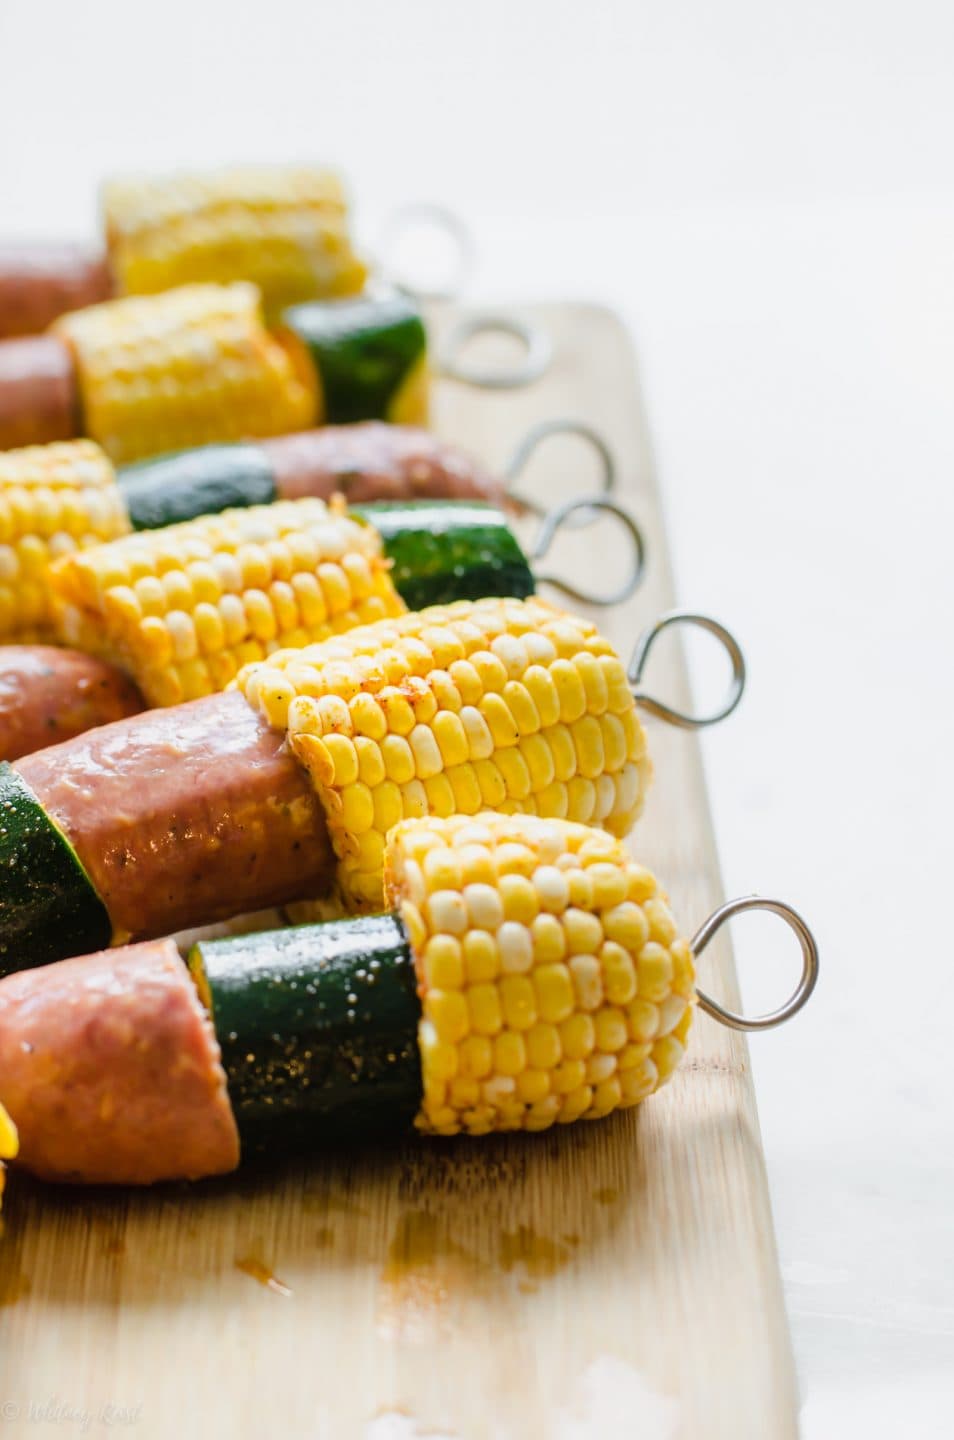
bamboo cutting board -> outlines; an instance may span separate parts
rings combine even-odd
[[[0,1436],[116,1432],[145,1437],[281,1437],[288,1440],[550,1440],[783,1440],[797,1433],[795,1390],[753,1093],[743,1039],[699,1015],[686,1061],[669,1086],[637,1110],[529,1138],[400,1142],[387,1153],[337,1153],[274,1175],[132,1193],[58,1191],[12,1176],[0,1253]],[[437,402],[438,429],[499,465],[531,423],[559,414],[579,416],[602,429],[619,459],[625,496],[648,536],[649,576],[635,599],[601,622],[625,656],[643,624],[674,603],[665,538],[633,356],[619,320],[597,308],[555,304],[526,312],[548,328],[557,347],[551,372],[527,391],[491,394],[442,381]],[[694,737],[650,721],[657,780],[634,842],[641,859],[661,874],[686,934],[723,898]],[[566,496],[592,462],[568,439],[540,453],[532,478]],[[580,531],[559,549],[579,578],[600,585],[617,556],[595,531]],[[706,989],[738,1004],[730,947],[724,933],[702,961]],[[683,664],[674,645],[653,658],[652,689],[686,703]]]

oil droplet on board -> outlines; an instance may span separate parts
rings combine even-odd
[[[236,1259],[235,1264],[238,1269],[255,1280],[264,1287],[281,1296],[288,1297],[293,1294],[292,1289],[275,1276],[271,1268],[255,1257],[250,1256]]]

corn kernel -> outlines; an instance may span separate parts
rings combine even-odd
[[[573,983],[576,1004],[584,1011],[595,1011],[603,1002],[602,968],[598,959],[592,955],[573,955],[569,961],[569,968]]]
[[[544,1071],[552,1070],[559,1062],[562,1056],[561,1031],[554,1025],[537,1021],[526,1034],[527,1053],[530,1064]],[[564,1025],[572,1023],[572,1016],[570,1021],[563,1021]]]
[[[652,1059],[647,1058],[641,1064],[621,1072],[618,1077],[622,1096],[621,1105],[631,1105],[637,1103],[654,1092],[658,1084],[658,1075]]]
[[[566,943],[563,927],[555,916],[545,913],[537,916],[530,927],[534,953],[537,964],[545,964],[562,960],[566,954]]]
[[[676,926],[668,907],[661,898],[653,898],[644,902],[643,911],[649,923],[650,939],[667,948],[671,945],[677,937]]]
[[[503,921],[503,907],[497,891],[492,885],[478,883],[465,886],[463,892],[463,899],[467,907],[470,923],[473,927],[494,932]]]
[[[652,1041],[657,1034],[659,1021],[659,1015],[657,1007],[644,998],[638,998],[628,1005],[626,1011],[629,1032],[633,1041],[640,1044]]]
[[[498,990],[494,984],[481,983],[469,986],[466,993],[471,1029],[480,1035],[496,1035],[504,1025]]]
[[[559,1048],[566,1059],[575,1060],[584,1060],[590,1055],[596,1043],[596,1032],[592,1014],[575,1013],[561,1023],[558,1030]]]
[[[463,1077],[479,1080],[492,1074],[494,1059],[493,1041],[485,1034],[470,1034],[462,1042],[459,1048],[459,1071]]]
[[[639,952],[636,963],[638,988],[640,997],[657,1003],[665,999],[670,990],[673,976],[673,962],[667,949],[651,940]]]
[[[631,953],[639,952],[649,939],[649,927],[648,922],[640,906],[629,900],[603,912],[602,918],[603,928],[607,939],[614,941]]]
[[[463,938],[463,959],[468,982],[472,984],[493,979],[500,973],[500,958],[496,940],[493,935],[485,931],[470,928]]]
[[[506,1029],[496,1037],[494,1044],[494,1070],[497,1075],[508,1076],[518,1076],[526,1067],[526,1051],[523,1036]]]
[[[569,968],[563,964],[537,965],[533,972],[533,982],[537,997],[538,1014],[542,1020],[552,1023],[558,1023],[572,1013],[574,1001],[573,988]]]
[[[424,949],[423,956],[428,987],[433,989],[444,990],[460,989],[464,981],[464,966],[461,943],[454,937],[444,934],[431,936]]]
[[[525,1069],[516,1076],[516,1094],[525,1105],[534,1105],[548,1097],[550,1093],[550,1076],[544,1069]]]
[[[631,955],[616,942],[607,940],[600,948],[598,953],[602,972],[603,985],[607,1000],[616,1005],[626,1006],[635,998],[637,991],[637,980],[635,967]]]
[[[652,1050],[652,1059],[656,1067],[660,1085],[668,1080],[678,1066],[683,1054],[683,1047],[674,1034],[660,1036],[654,1043]]]
[[[525,875],[518,873],[503,873],[498,880],[497,889],[504,919],[528,927],[539,913],[539,901],[535,887]]]
[[[505,1020],[510,1029],[517,1031],[527,1030],[537,1021],[536,998],[533,985],[526,975],[510,974],[504,976],[499,985],[501,1004]]]
[[[500,925],[496,935],[502,971],[507,974],[523,974],[530,970],[534,962],[534,948],[531,934],[525,926],[511,921],[505,921]]]
[[[451,890],[442,890],[431,893],[426,903],[426,913],[429,924],[433,931],[456,935],[464,935],[468,928],[468,916],[465,904],[459,893]]]
[[[661,1037],[674,1031],[684,1015],[688,1005],[688,999],[676,993],[670,993],[658,1006],[659,1023],[658,1032]]]
[[[551,1088],[554,1093],[560,1095],[568,1095],[586,1083],[586,1065],[583,1060],[565,1059],[551,1071]]]
[[[467,1000],[462,992],[450,990],[430,989],[427,994],[425,1005],[426,1013],[433,1025],[439,1040],[446,1044],[454,1045],[466,1036],[470,1027],[470,1018]]]

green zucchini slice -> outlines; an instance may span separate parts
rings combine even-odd
[[[409,1130],[422,1099],[422,1084],[416,1032],[420,1016],[413,960],[406,931],[399,917],[389,914],[200,942],[190,952],[188,963],[215,1025],[245,1159],[306,1150],[327,1142]]]
[[[133,530],[152,530],[232,508],[271,503],[276,497],[275,481],[268,457],[259,447],[247,444],[206,445],[173,453],[122,468],[117,475]]]
[[[364,295],[340,300],[308,303],[286,309],[281,324],[298,338],[315,365],[322,387],[324,423],[343,423],[371,419],[399,418],[393,411],[402,386],[426,358],[427,338],[421,314],[412,300],[399,291],[382,295]]]
[[[0,765],[0,970],[0,975],[104,948],[110,944],[112,928],[108,913],[74,850],[19,773],[5,762]]]
[[[352,512],[374,525],[382,537],[385,553],[392,562],[392,577],[398,591],[411,610],[458,600],[498,596],[525,598],[535,592],[535,582],[530,566],[502,513],[492,505],[475,502],[425,501],[378,503],[354,506]]]

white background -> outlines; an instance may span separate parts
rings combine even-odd
[[[954,6],[947,2],[672,0],[668,4],[426,0],[245,4],[0,0],[0,233],[93,233],[95,181],[105,172],[247,159],[326,158],[349,171],[366,241],[395,202],[438,198],[470,219],[481,245],[473,296],[600,299],[624,311],[639,348],[683,600],[725,617],[743,637],[753,677],[743,711],[705,745],[727,891],[781,891],[811,918],[823,947],[824,981],[801,1022],[753,1042],[757,1087],[809,1439],[949,1436],[954,1430],[954,1128],[951,1123],[951,876],[954,498]],[[758,969],[761,949],[739,931],[748,1002],[767,1003],[781,971]]]

